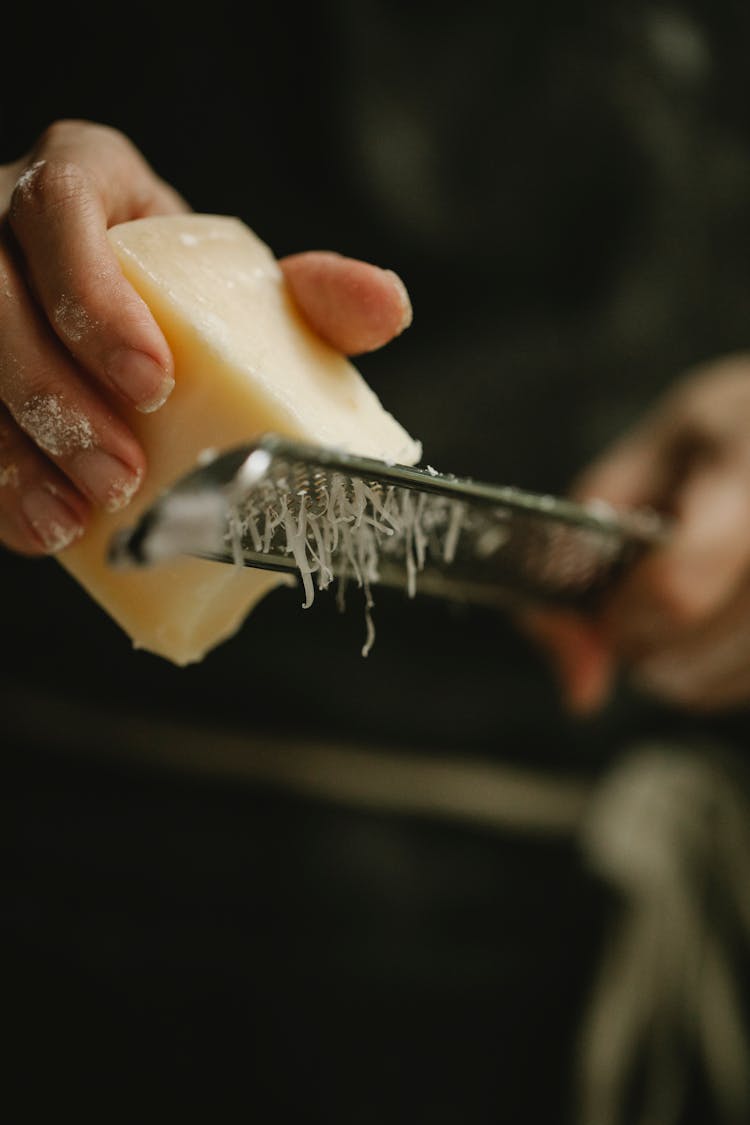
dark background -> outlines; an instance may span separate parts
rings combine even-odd
[[[22,715],[8,730],[2,764],[10,878],[3,904],[9,1001],[3,1018],[15,1041],[13,1070],[59,1092],[64,1102],[109,1119],[156,1082],[163,1107],[204,1106],[223,1122],[263,1109],[263,1121],[360,1122],[568,1120],[574,1037],[608,915],[608,892],[582,867],[574,840],[552,843],[310,801],[259,784],[192,771],[113,759],[106,747],[123,714],[148,722],[176,716],[188,726],[247,734],[248,745],[277,737],[331,739],[523,766],[544,775],[598,778],[639,738],[716,736],[741,747],[747,726],[743,714],[698,722],[649,704],[622,688],[604,716],[584,724],[565,717],[544,663],[506,619],[377,591],[375,648],[365,662],[358,655],[365,627],[354,598],[343,617],[324,596],[303,614],[296,594],[281,590],[260,605],[239,635],[187,670],[137,652],[52,559],[32,563],[5,554],[2,565],[4,693]],[[443,470],[555,493],[687,366],[747,345],[750,298],[750,16],[744,4],[553,3],[437,5],[342,1],[303,7],[214,3],[201,12],[131,4],[116,17],[85,9],[14,11],[3,19],[5,47],[14,57],[0,101],[0,160],[16,159],[56,117],[83,117],[120,127],[197,210],[240,215],[279,254],[328,246],[397,270],[410,290],[416,315],[410,331],[382,352],[356,361],[389,410],[424,444],[425,460]],[[101,755],[83,752],[75,727],[54,721],[61,699],[101,716]],[[686,1121],[710,1119],[697,1101]]]

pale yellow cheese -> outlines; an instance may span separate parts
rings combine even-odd
[[[149,470],[143,486],[130,506],[115,515],[97,513],[83,540],[59,555],[61,561],[139,646],[181,665],[200,660],[211,648],[237,630],[252,607],[281,581],[275,574],[188,558],[133,572],[116,571],[106,564],[108,542],[116,528],[131,524],[166,486],[192,467],[206,449],[222,450],[269,432],[402,463],[415,463],[421,448],[383,407],[354,366],[311,331],[293,304],[271,251],[239,220],[225,216],[183,215],[138,220],[114,227],[109,235],[126,277],[148,304],[171,348],[175,363],[175,387],[166,404],[152,416],[131,412],[127,420],[147,451]]]

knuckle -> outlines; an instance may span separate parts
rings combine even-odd
[[[62,340],[74,350],[85,344],[90,336],[99,326],[96,315],[91,311],[96,309],[98,293],[93,286],[79,285],[75,293],[64,291],[58,295],[51,312],[51,318],[55,328]]]
[[[55,458],[65,457],[77,451],[90,448],[95,444],[96,437],[93,425],[88,416],[53,387],[36,388],[11,410],[15,421],[28,437],[45,453]]]
[[[33,221],[51,212],[76,202],[80,199],[88,179],[82,168],[71,160],[40,158],[27,166],[18,179],[11,195],[9,214],[11,224],[16,231],[24,226],[27,219]]]
[[[17,552],[30,555],[54,554],[70,545],[83,534],[87,520],[87,509],[85,503],[71,484],[30,442],[10,415],[0,406],[0,543]]]
[[[38,156],[50,156],[58,152],[68,150],[91,138],[114,137],[122,136],[116,128],[96,122],[81,118],[62,118],[54,121],[45,128],[34,147],[33,151]]]
[[[42,132],[34,148],[34,152],[41,153],[54,148],[68,140],[72,131],[80,124],[73,119],[61,118],[49,124]]]

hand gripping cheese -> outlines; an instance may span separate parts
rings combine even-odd
[[[152,415],[129,412],[128,421],[146,451],[149,467],[146,480],[131,505],[116,514],[96,513],[84,538],[58,556],[61,562],[130,636],[134,644],[181,665],[201,660],[212,647],[236,632],[253,606],[283,580],[271,573],[189,558],[133,572],[116,571],[105,563],[109,541],[118,527],[132,524],[164,488],[193,466],[206,449],[220,451],[268,432],[409,465],[419,460],[420,447],[384,408],[354,366],[322,340],[306,324],[294,304],[272,253],[241,220],[225,216],[182,215],[138,220],[114,227],[108,233],[126,277],[147,303],[171,347],[175,365],[175,387],[165,405]]]

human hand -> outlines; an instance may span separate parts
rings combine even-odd
[[[674,526],[667,543],[643,558],[591,622],[570,613],[534,613],[523,623],[549,654],[571,711],[588,714],[603,707],[619,668],[645,693],[695,711],[733,707],[750,702],[750,356],[740,355],[714,362],[691,373],[670,391],[647,418],[584,473],[572,492],[581,501],[600,498],[618,508],[648,507],[668,515]]]
[[[143,300],[124,278],[105,232],[111,225],[133,219],[190,210],[186,202],[153,171],[126,136],[108,127],[84,121],[62,121],[51,125],[22,159],[0,168],[0,544],[30,556],[61,551],[84,533],[92,504],[113,511],[126,505],[138,489],[146,470],[145,455],[127,422],[128,410],[155,411],[166,401],[174,383],[172,358],[166,341]],[[379,347],[405,328],[412,317],[408,296],[399,278],[391,272],[329,252],[309,252],[282,259],[280,264],[297,304],[315,331],[350,356]]]

